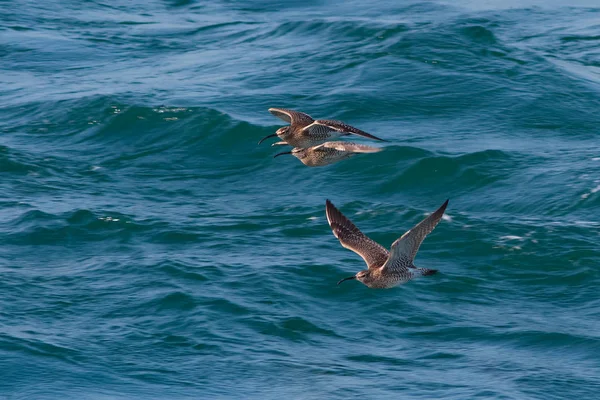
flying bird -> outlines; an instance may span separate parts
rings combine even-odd
[[[305,148],[301,148],[297,147],[287,152],[278,153],[273,157],[290,154],[299,159],[305,165],[311,167],[326,166],[351,157],[360,153],[373,153],[382,151],[384,149],[348,142],[337,141],[333,142],[327,142],[316,146]]]
[[[291,125],[280,128],[273,134],[267,136],[259,141],[260,145],[266,138],[277,137],[282,140],[273,145],[289,145],[294,147],[305,148],[317,145],[338,137],[353,134],[380,141],[384,140],[342,122],[333,120],[315,120],[307,114],[300,112],[282,108],[269,108],[269,111],[275,116],[289,123]]]
[[[416,267],[413,263],[414,259],[421,244],[425,238],[436,226],[442,217],[448,204],[448,200],[438,209],[404,234],[393,243],[389,252],[382,246],[365,235],[327,199],[326,201],[326,211],[327,219],[335,237],[339,239],[342,246],[353,251],[362,257],[367,264],[368,269],[360,271],[357,274],[339,281],[338,285],[347,280],[356,279],[370,288],[390,288],[405,283],[415,277],[435,274],[438,270]]]

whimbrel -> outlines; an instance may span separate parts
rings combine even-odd
[[[373,147],[349,142],[336,141],[334,142],[328,142],[315,146],[307,148],[301,148],[297,147],[288,152],[277,153],[274,158],[286,154],[290,154],[299,159],[304,165],[312,167],[325,166],[345,159],[359,153],[374,153],[383,150],[382,148]]]
[[[356,279],[370,288],[390,288],[405,283],[415,277],[435,274],[437,270],[415,267],[413,262],[417,252],[423,240],[435,227],[441,219],[448,204],[448,200],[438,209],[400,237],[393,243],[389,252],[382,246],[365,235],[327,199],[326,204],[326,213],[329,224],[334,234],[339,240],[342,246],[353,251],[362,257],[367,264],[368,269],[360,271],[356,275],[340,280],[337,285],[346,280]]]
[[[282,108],[270,108],[269,110],[272,114],[289,123],[291,125],[280,128],[273,134],[267,136],[260,140],[259,144],[269,137],[278,137],[283,141],[275,143],[275,145],[286,144],[294,147],[305,148],[317,145],[341,136],[353,134],[376,140],[383,141],[383,139],[378,138],[368,133],[339,121],[329,120],[315,120],[307,114],[300,112]]]

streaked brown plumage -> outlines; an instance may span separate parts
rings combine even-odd
[[[380,148],[347,142],[336,141],[334,142],[328,142],[315,146],[307,148],[295,148],[288,152],[277,153],[274,157],[286,154],[290,154],[299,159],[304,164],[311,167],[324,166],[343,160],[359,153],[374,153],[384,150]]]
[[[300,148],[308,148],[345,135],[353,134],[376,140],[383,141],[383,140],[359,129],[346,124],[340,121],[328,120],[315,120],[307,114],[300,112],[282,108],[270,108],[269,110],[273,115],[291,124],[277,130],[275,134],[269,135],[259,141],[259,144],[269,137],[278,137],[283,141],[275,144],[286,144]]]
[[[327,199],[326,204],[326,213],[329,224],[334,234],[339,240],[342,246],[353,251],[362,257],[368,266],[368,270],[363,270],[352,276],[339,281],[338,285],[345,280],[356,279],[370,288],[390,288],[406,282],[417,276],[435,274],[437,270],[415,267],[413,262],[417,252],[423,240],[435,227],[441,219],[448,204],[449,199],[438,209],[404,234],[392,244],[390,252],[364,234]]]

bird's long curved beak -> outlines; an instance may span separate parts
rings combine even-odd
[[[265,140],[272,137],[276,137],[279,136],[275,133],[270,135],[269,135],[261,139],[258,143],[259,145]]]
[[[356,279],[356,276],[350,276],[352,277],[348,277],[343,279],[339,281],[338,281],[337,285],[340,285],[343,281]]]
[[[275,157],[272,158],[275,158],[282,155],[288,154],[292,154],[292,153],[290,150],[289,152],[285,152],[279,153],[273,156]]]

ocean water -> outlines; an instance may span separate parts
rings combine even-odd
[[[600,8],[598,1],[307,1],[128,1],[0,1],[0,399],[29,399],[598,399],[600,390]],[[414,264],[441,272],[390,290],[373,290],[353,281],[336,286],[338,280],[365,268],[361,257],[342,247],[332,234],[325,217],[325,199],[329,199],[361,229],[386,247],[449,197],[446,217],[423,243]],[[258,140],[285,124],[268,113],[269,106],[297,109],[319,118],[340,119],[387,140],[385,150],[321,168],[308,168],[292,157],[271,158],[278,150]]]

